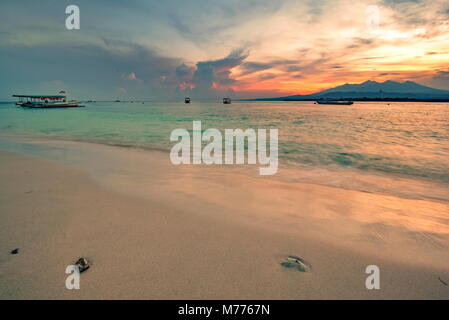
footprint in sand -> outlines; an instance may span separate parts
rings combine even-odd
[[[287,268],[295,268],[300,271],[303,272],[310,272],[312,269],[312,265],[305,260],[299,257],[295,256],[289,256],[279,264],[284,267]]]

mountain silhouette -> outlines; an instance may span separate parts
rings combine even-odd
[[[437,99],[445,100],[449,99],[449,91],[445,90],[437,89],[425,86],[412,81],[399,82],[388,80],[384,82],[378,82],[370,80],[357,84],[346,84],[312,94],[306,95],[294,95],[274,98],[256,99],[252,99],[250,100],[263,101],[303,100],[322,99],[406,99]]]

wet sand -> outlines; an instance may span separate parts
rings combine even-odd
[[[403,198],[392,195],[362,192],[258,176],[256,168],[241,167],[173,166],[165,153],[76,142],[35,140],[15,147],[17,152],[0,150],[0,299],[348,299],[449,299],[449,281],[449,203],[442,201]],[[83,255],[93,262],[92,268],[81,274],[81,290],[65,289],[65,268]],[[365,286],[365,267],[375,264],[380,268],[380,290],[367,290]],[[309,273],[282,267],[281,262],[290,255],[300,256],[312,265]],[[9,254],[13,248],[19,248],[18,255]]]

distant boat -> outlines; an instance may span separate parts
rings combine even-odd
[[[120,100],[116,99],[118,100],[113,101],[116,102],[120,102]]]
[[[79,107],[85,107],[82,105],[80,105],[80,101],[74,100],[67,101],[67,97],[64,95],[12,95],[20,99],[16,104],[22,107],[33,108],[58,108]]]
[[[315,103],[318,104],[335,105],[352,105],[353,103],[353,101],[346,101],[328,100],[316,100]]]
[[[191,103],[191,101],[190,97],[186,97],[185,99],[185,103],[187,104]]]
[[[231,99],[229,98],[223,98],[223,104],[231,104]]]

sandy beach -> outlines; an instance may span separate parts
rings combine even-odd
[[[310,305],[315,315],[325,308],[301,300],[369,300],[406,300],[418,308],[417,300],[449,300],[449,2],[445,0],[313,1],[309,0],[249,1],[55,1],[0,1],[0,301],[9,300],[14,304],[7,310],[20,311],[16,300],[144,300],[145,313],[189,318],[266,317],[300,318],[305,315],[303,305]],[[341,306],[331,302],[332,313]],[[341,311],[347,314],[346,302]]]
[[[405,198],[386,194],[362,192],[259,176],[254,168],[238,167],[172,166],[167,153],[70,141],[18,139],[2,145],[0,157],[0,299],[431,299],[449,299],[449,221],[449,203],[442,201]],[[65,286],[65,268],[80,257],[87,257],[94,265],[81,274],[81,290],[67,290]],[[308,273],[286,268],[280,264],[288,255],[300,256],[313,266]],[[365,267],[376,264],[380,269],[380,290],[367,290],[365,286]],[[13,256],[9,251],[19,247],[19,253]]]

